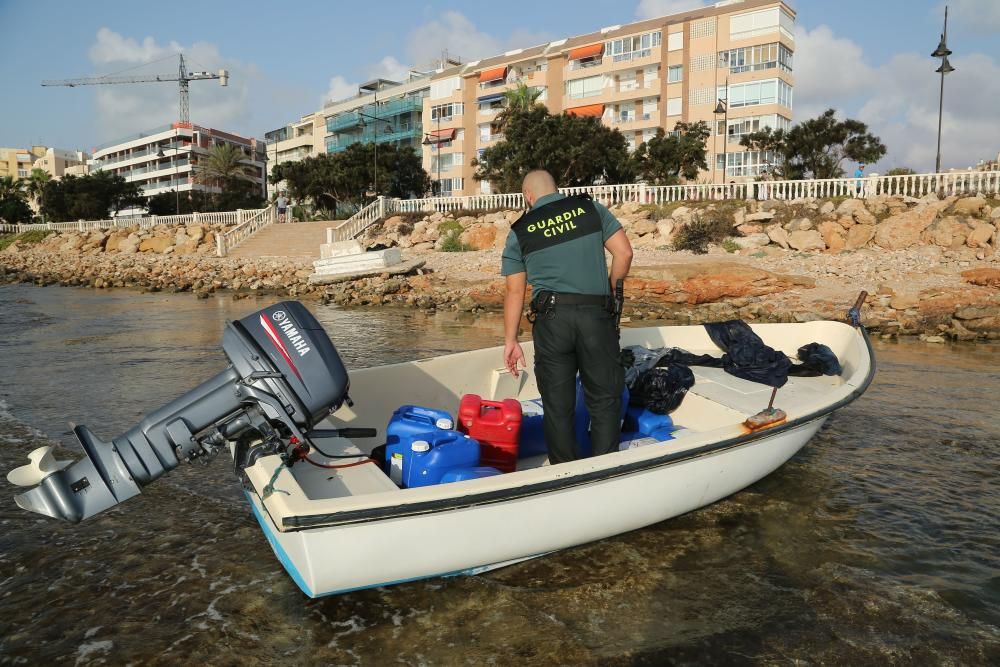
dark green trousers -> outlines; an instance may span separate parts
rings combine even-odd
[[[584,391],[585,402],[590,415],[593,455],[601,455],[618,450],[621,415],[621,399],[624,383],[624,371],[620,363],[620,348],[613,315],[601,306],[557,304],[553,313],[538,315],[532,331],[535,351],[534,369],[543,404],[543,428],[550,463],[555,464],[580,459],[579,445],[574,434],[574,412],[576,397],[576,376],[579,371]]]

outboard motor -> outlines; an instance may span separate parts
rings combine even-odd
[[[50,445],[31,452],[31,463],[11,471],[7,479],[16,485],[36,487],[14,497],[20,508],[75,523],[91,517],[140,493],[140,489],[183,462],[214,453],[233,442],[237,474],[262,456],[276,454],[287,456],[288,446],[307,441],[311,428],[350,399],[348,374],[332,342],[311,313],[301,303],[286,300],[226,325],[222,347],[230,363],[228,368],[147,417],[135,427],[105,443],[83,425],[73,429],[88,457],[74,463],[54,461]]]

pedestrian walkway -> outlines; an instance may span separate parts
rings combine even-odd
[[[320,245],[326,243],[326,228],[338,226],[341,221],[324,221],[320,222],[312,222],[273,224],[262,229],[236,248],[229,252],[227,256],[240,258],[255,257],[293,257],[307,259],[318,259],[320,255]]]

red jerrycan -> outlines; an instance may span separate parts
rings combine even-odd
[[[469,435],[480,443],[480,465],[493,467],[503,472],[512,472],[516,469],[522,414],[521,403],[513,399],[498,401],[485,400],[474,394],[468,394],[461,397],[459,413],[459,430]]]

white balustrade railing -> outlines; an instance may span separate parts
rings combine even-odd
[[[366,206],[336,227],[328,228],[327,233],[327,242],[336,242],[354,239],[370,226],[382,219],[388,214],[397,211],[396,206],[401,200],[389,199],[379,196],[376,200]]]
[[[216,235],[216,248],[217,256],[224,257],[233,249],[241,244],[262,228],[274,223],[278,217],[274,206],[254,211],[243,211],[229,212],[215,215],[227,216],[231,213],[236,216],[238,223],[236,227],[226,233]]]
[[[105,229],[118,229],[132,227],[147,229],[162,225],[192,225],[197,224],[238,225],[242,224],[256,214],[270,210],[267,208],[254,210],[243,210],[209,213],[196,212],[191,214],[164,216],[123,216],[109,219],[84,221],[28,224],[3,224],[1,228],[5,232],[19,233],[36,230],[71,231],[89,231]]]

